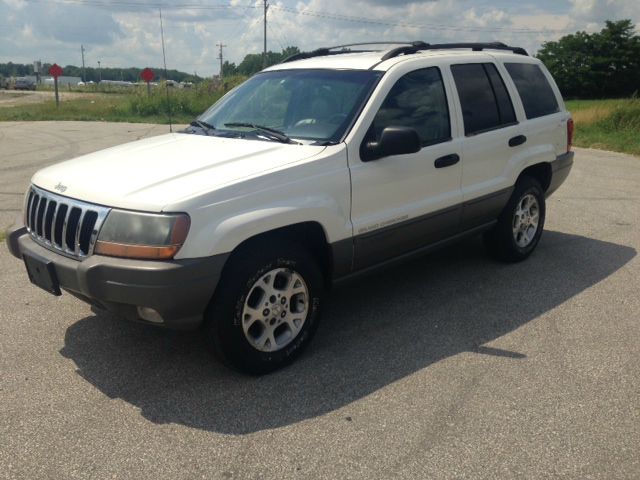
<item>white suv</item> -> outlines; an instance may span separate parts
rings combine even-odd
[[[317,326],[325,291],[335,282],[429,250],[467,235],[483,233],[490,253],[509,262],[523,260],[535,249],[543,230],[546,198],[566,179],[573,161],[571,147],[573,123],[555,84],[545,67],[523,50],[498,43],[432,45],[418,42],[396,45],[387,50],[367,50],[360,46],[343,46],[298,55],[258,74],[223,97],[185,130],[100,151],[41,170],[35,174],[25,200],[24,224],[12,228],[7,240],[12,254],[24,260],[31,282],[58,296],[62,289],[94,305],[132,319],[173,328],[203,327],[213,348],[222,360],[246,372],[265,373],[293,360],[310,340]]]

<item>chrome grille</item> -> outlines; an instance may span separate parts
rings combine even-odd
[[[25,222],[30,235],[36,242],[45,247],[71,257],[80,259],[92,255],[99,230],[110,209],[105,207],[91,204],[59,195],[31,186],[26,201]]]

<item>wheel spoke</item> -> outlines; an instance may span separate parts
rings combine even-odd
[[[303,282],[298,276],[294,274],[291,278],[286,290],[285,294],[289,299],[297,294],[306,292],[306,288]]]
[[[298,334],[304,325],[308,312],[309,290],[302,276],[290,268],[276,268],[259,277],[250,290],[242,312],[242,327],[246,340],[257,350],[265,352],[273,352],[279,350],[289,344]]]
[[[267,327],[264,333],[256,343],[262,349],[266,351],[273,351],[277,346],[274,335],[273,329]]]
[[[291,330],[294,335],[301,329],[303,323],[302,319],[296,316],[297,317],[289,317],[285,318],[285,321]]]
[[[512,225],[513,237],[517,245],[523,248],[528,246],[534,239],[538,229],[539,219],[539,204],[537,199],[533,194],[529,193],[521,198],[515,209]]]
[[[528,226],[524,232],[527,246],[531,241],[535,233],[535,228]]]
[[[262,311],[260,311],[247,305],[246,305],[244,309],[243,310],[243,322],[246,318],[257,319],[261,319],[263,315],[262,316]]]

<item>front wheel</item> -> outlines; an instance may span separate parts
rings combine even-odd
[[[323,281],[321,272],[314,258],[303,248],[293,243],[278,242],[280,246],[266,248],[257,245],[253,248],[246,248],[230,259],[206,316],[206,335],[216,354],[227,365],[250,374],[264,374],[279,368],[293,361],[303,350],[310,341],[317,327],[323,293]]]
[[[543,231],[546,209],[544,193],[538,181],[530,177],[525,176],[518,181],[510,199],[499,217],[496,226],[484,234],[484,244],[491,255],[503,261],[516,262],[526,259],[537,246]]]

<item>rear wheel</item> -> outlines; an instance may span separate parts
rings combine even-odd
[[[495,227],[484,234],[484,244],[491,255],[503,261],[516,262],[526,259],[536,247],[541,237],[544,225],[546,208],[544,193],[538,181],[530,177],[524,176],[517,183],[510,199],[498,218],[498,222]]]
[[[279,246],[247,248],[233,256],[224,272],[219,286],[206,315],[206,335],[217,356],[226,364],[247,373],[256,374],[268,373],[289,363],[299,356],[311,339],[317,327],[323,293],[323,281],[321,272],[314,258],[300,246],[289,242],[278,242]]]

